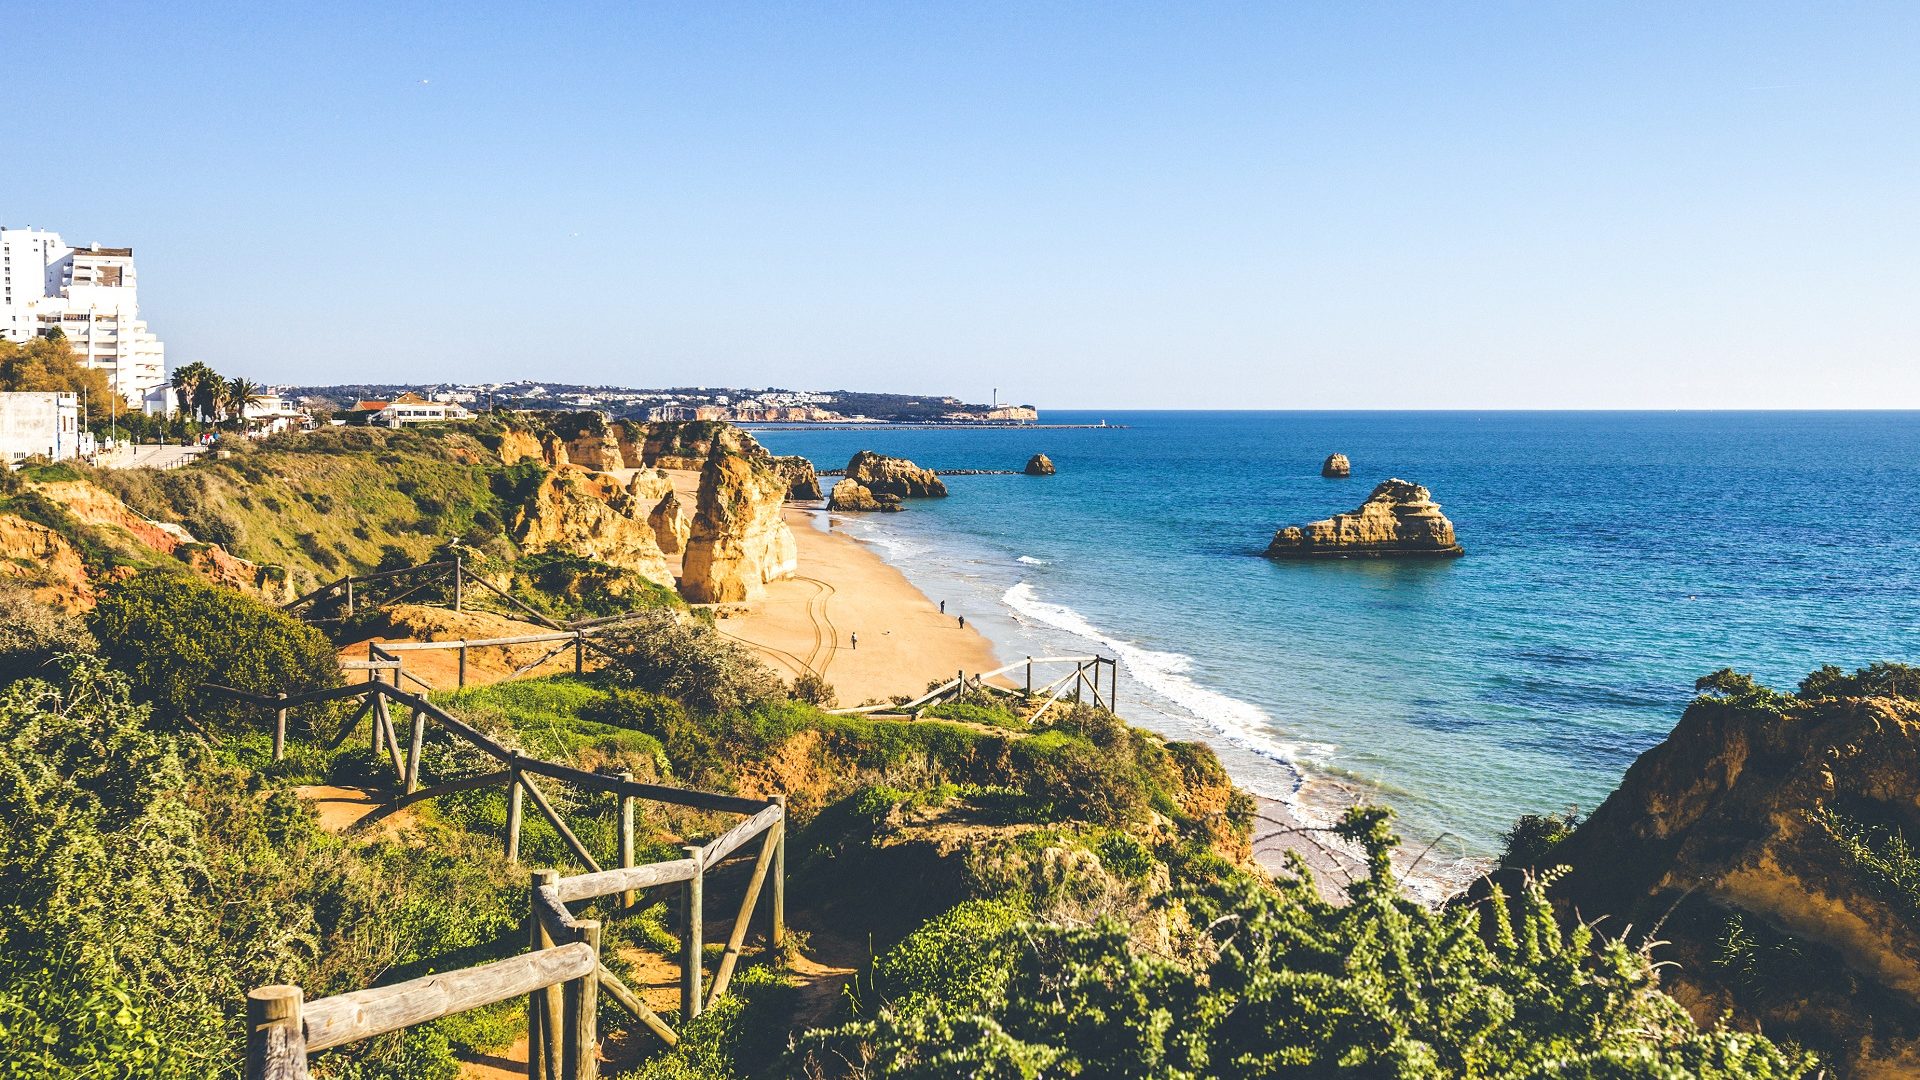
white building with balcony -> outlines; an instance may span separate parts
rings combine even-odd
[[[0,228],[0,337],[22,343],[60,331],[86,366],[101,369],[132,410],[147,409],[166,383],[163,345],[138,316],[137,277],[131,248],[108,248],[95,244],[78,249],[67,246],[58,234],[42,230]]]
[[[0,464],[11,466],[31,456],[40,455],[55,461],[70,460],[93,453],[93,437],[81,427],[79,395],[73,393],[51,392],[0,392]]]

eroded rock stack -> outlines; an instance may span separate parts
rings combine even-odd
[[[890,457],[870,451],[861,451],[850,460],[845,472],[846,478],[855,481],[876,496],[891,495],[903,498],[945,497],[949,494],[946,486],[932,471],[921,467],[906,459]]]
[[[698,499],[686,544],[681,583],[682,596],[695,603],[721,603],[751,600],[764,595],[766,583],[795,573],[797,555],[794,537],[781,516],[789,481],[764,453],[733,452],[716,439],[702,470]]]
[[[649,513],[649,523],[655,533],[656,540],[664,554],[670,555],[684,553],[690,533],[690,523],[677,493],[669,490]]]
[[[868,488],[852,478],[844,478],[833,486],[828,503],[828,510],[856,512],[897,512],[904,509],[898,495],[877,495]]]
[[[1321,471],[1322,476],[1328,478],[1348,478],[1351,474],[1351,464],[1347,456],[1342,453],[1336,452],[1331,454],[1325,459]]]
[[[774,464],[788,480],[788,498],[797,501],[814,501],[823,497],[815,467],[809,459],[799,456],[773,457]]]
[[[1030,476],[1054,476],[1057,470],[1051,460],[1043,453],[1036,453],[1029,459],[1023,470],[1024,474]]]
[[[1275,533],[1265,555],[1275,558],[1374,557],[1450,557],[1464,554],[1451,524],[1425,487],[1397,478],[1381,482],[1358,509],[1305,525],[1284,527]]]
[[[632,571],[662,586],[672,587],[674,581],[650,518],[655,505],[633,495],[634,486],[624,486],[612,475],[575,466],[560,466],[549,473],[516,514],[513,526],[515,540],[529,553],[547,550],[564,550]]]

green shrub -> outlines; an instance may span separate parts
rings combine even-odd
[[[1502,869],[1541,870],[1549,866],[1552,852],[1573,833],[1582,819],[1577,808],[1570,808],[1563,813],[1525,814],[1518,818],[1513,826],[1503,833],[1504,848],[1498,864]]]
[[[165,721],[184,715],[230,730],[253,728],[263,723],[261,709],[200,688],[210,682],[258,694],[299,693],[339,685],[341,676],[333,647],[322,633],[257,600],[179,571],[154,570],[141,573],[106,590],[90,617],[89,626],[113,667],[130,675],[136,694],[154,704]]]
[[[738,712],[786,697],[785,683],[748,649],[712,628],[669,610],[656,610],[625,624],[604,639],[620,663],[620,670],[634,687],[677,699],[692,711],[712,715]]]
[[[821,675],[809,670],[796,678],[793,688],[793,696],[798,700],[822,709],[831,709],[837,705],[837,695],[834,689]]]
[[[1432,910],[1404,895],[1392,875],[1388,811],[1365,808],[1350,811],[1338,831],[1367,852],[1369,875],[1349,888],[1350,902],[1340,907],[1323,901],[1302,864],[1275,888],[1241,873],[1182,897],[1194,926],[1205,927],[1206,944],[1181,957],[1135,939],[1111,919],[1087,926],[1028,925],[1014,937],[1003,974],[976,977],[992,988],[978,1004],[950,1004],[929,996],[900,999],[877,1017],[801,1036],[788,1062],[790,1072],[851,1066],[854,1076],[1375,1077],[1784,1078],[1810,1076],[1817,1064],[1807,1055],[1781,1050],[1762,1037],[1719,1028],[1702,1032],[1678,1004],[1658,991],[1654,966],[1646,954],[1580,926],[1563,932],[1539,878],[1518,897],[1516,922],[1499,890],[1487,903]]]
[[[1898,663],[1878,662],[1857,670],[1850,676],[1837,666],[1827,665],[1809,674],[1798,686],[1799,696],[1808,699],[1833,696],[1850,696],[1854,697],[1887,696],[1920,700],[1920,667]]]

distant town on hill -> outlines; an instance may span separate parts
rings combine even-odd
[[[283,387],[281,394],[308,408],[351,409],[356,402],[388,400],[408,391],[432,400],[456,402],[473,409],[595,409],[619,418],[647,420],[722,420],[741,423],[897,423],[1012,424],[1037,422],[1036,408],[999,402],[967,403],[955,397],[860,392],[841,390],[813,391],[701,387],[649,389],[525,381],[461,384],[347,384]]]

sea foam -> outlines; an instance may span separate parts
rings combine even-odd
[[[1131,675],[1144,686],[1233,742],[1237,746],[1288,768],[1296,781],[1285,791],[1259,790],[1259,794],[1293,803],[1304,775],[1300,760],[1304,748],[1271,738],[1272,716],[1257,706],[1203,686],[1188,677],[1194,663],[1191,657],[1181,653],[1147,649],[1104,632],[1071,607],[1041,600],[1031,585],[1022,580],[1003,593],[1003,601],[1021,616],[1112,649]]]

